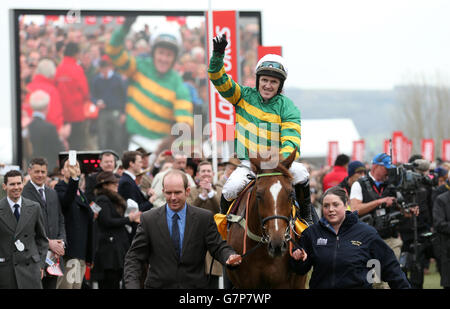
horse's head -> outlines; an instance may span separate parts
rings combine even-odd
[[[290,223],[292,211],[293,188],[291,183],[292,177],[288,170],[295,158],[296,152],[296,148],[285,160],[277,154],[276,159],[272,156],[267,159],[263,159],[259,155],[255,158],[251,158],[252,168],[256,175],[255,192],[255,199],[254,206],[259,215],[262,233],[264,240],[268,242],[268,249],[269,255],[273,257],[283,255],[288,248],[288,242],[290,238]],[[277,159],[276,166],[272,161]]]

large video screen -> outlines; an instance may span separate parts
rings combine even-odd
[[[15,147],[19,165],[26,166],[32,157],[46,157],[49,162],[49,171],[58,165],[58,152],[71,150],[92,151],[111,149],[121,156],[124,151],[142,147],[151,152],[159,148],[172,123],[191,113],[202,116],[203,124],[207,124],[209,114],[205,12],[150,12],[84,11],[14,10],[16,66],[16,99],[18,143]],[[253,87],[255,81],[254,70],[257,60],[257,48],[261,43],[261,16],[259,12],[239,12],[240,53],[239,57],[241,84]]]

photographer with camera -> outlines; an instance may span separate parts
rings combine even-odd
[[[398,225],[398,229],[403,243],[401,257],[401,263],[405,271],[410,273],[408,278],[411,284],[412,288],[422,289],[424,280],[424,269],[427,267],[429,259],[433,256],[430,236],[432,235],[431,230],[432,221],[431,217],[432,203],[431,197],[433,184],[431,180],[428,176],[428,172],[431,164],[420,155],[414,155],[409,158],[409,163],[402,166],[411,177],[407,177],[406,183],[401,186],[405,188],[408,186],[412,193],[402,192],[405,199],[411,202],[411,197],[419,208],[419,214],[416,216],[402,217]]]
[[[401,250],[402,242],[398,236],[398,232],[395,225],[398,221],[397,216],[407,212],[399,212],[397,208],[396,189],[389,185],[388,178],[388,169],[394,169],[395,165],[392,164],[391,157],[384,153],[380,153],[373,158],[371,168],[368,175],[360,178],[354,182],[351,188],[350,199],[350,206],[352,211],[357,211],[361,220],[371,225],[375,228],[382,238],[394,252],[397,259],[399,259]],[[388,288],[387,283],[383,282],[380,288]],[[413,212],[418,212],[416,207]]]

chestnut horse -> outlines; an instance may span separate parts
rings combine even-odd
[[[259,288],[278,288],[282,289],[293,288],[305,288],[306,275],[302,277],[289,270],[289,262],[290,254],[289,249],[291,240],[295,235],[292,230],[293,226],[292,209],[294,194],[293,195],[292,177],[288,170],[294,159],[296,153],[295,149],[289,157],[270,168],[263,168],[267,161],[263,161],[259,156],[255,159],[250,159],[256,178],[253,185],[249,186],[241,198],[235,218],[228,231],[227,242],[234,248],[236,252],[242,255],[242,262],[240,266],[233,269],[227,269],[228,276],[236,288],[248,289]]]

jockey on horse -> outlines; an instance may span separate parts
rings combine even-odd
[[[226,213],[231,203],[256,175],[250,170],[249,154],[271,146],[279,149],[280,154],[285,158],[295,149],[297,149],[296,159],[300,154],[300,141],[301,137],[300,112],[291,100],[281,93],[288,72],[284,60],[281,56],[270,54],[266,55],[259,60],[256,67],[256,88],[241,86],[233,81],[225,72],[223,59],[225,50],[228,43],[225,36],[213,38],[213,54],[211,58],[208,73],[210,79],[223,98],[234,105],[236,114],[235,151],[242,164],[232,173],[223,188],[220,206],[222,213]],[[298,162],[293,162],[289,170],[293,177],[292,183],[295,190],[296,199],[300,208],[298,213],[310,226],[313,222],[312,218],[309,181],[309,174],[304,165]]]

